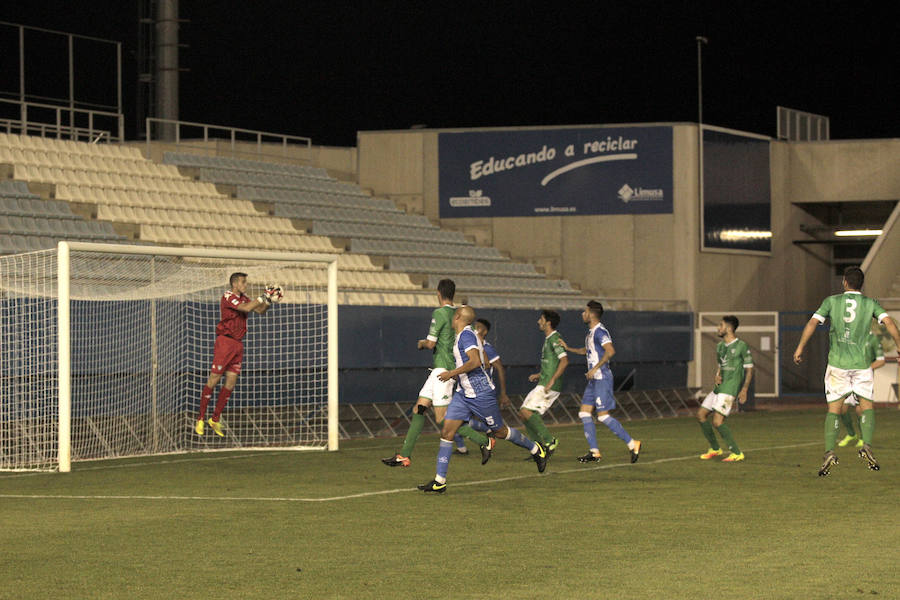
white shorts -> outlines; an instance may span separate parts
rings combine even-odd
[[[528,393],[523,403],[521,408],[533,411],[543,415],[560,396],[560,392],[551,390],[547,391],[544,386],[538,385]]]
[[[847,370],[827,365],[824,381],[826,399],[829,403],[841,400],[851,393],[860,398],[872,400],[874,396],[874,375],[872,369],[853,369]]]
[[[727,417],[730,413],[732,409],[735,397],[727,394],[717,394],[714,392],[710,392],[706,397],[701,405],[701,406],[709,411],[719,413]]]
[[[439,374],[447,371],[447,369],[441,368],[435,368],[431,370],[428,378],[419,393],[418,397],[428,399],[432,401],[432,406],[448,406],[452,397],[454,388],[456,381],[452,378],[445,382],[437,378]]]

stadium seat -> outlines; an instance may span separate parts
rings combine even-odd
[[[351,252],[380,256],[433,256],[437,257],[446,256],[448,252],[445,246],[424,241],[411,241],[390,239],[353,238],[350,242],[350,248]],[[453,246],[453,253],[455,257],[482,260],[503,260],[503,257],[496,248],[459,244]]]
[[[405,272],[450,275],[461,275],[471,273],[472,269],[471,261],[462,259],[414,256],[390,256],[388,265],[390,270]],[[479,266],[479,272],[484,275],[532,278],[541,277],[536,271],[533,265],[525,263],[516,263],[504,260],[487,261]]]

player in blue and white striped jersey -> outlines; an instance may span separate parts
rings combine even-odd
[[[486,362],[483,345],[471,327],[475,317],[474,310],[468,306],[462,306],[455,311],[452,325],[457,334],[453,349],[456,367],[437,376],[443,380],[457,379],[457,385],[446,414],[438,452],[436,474],[433,480],[418,487],[421,491],[443,493],[446,489],[446,478],[453,449],[453,436],[462,424],[474,416],[485,422],[493,434],[529,450],[541,473],[546,467],[548,455],[546,448],[528,439],[515,429],[504,425],[497,402],[495,388],[483,366]]]
[[[579,416],[583,423],[585,435],[589,446],[589,452],[577,460],[584,462],[594,462],[602,458],[596,439],[596,430],[592,415],[596,406],[598,420],[605,425],[628,446],[632,463],[637,462],[641,447],[641,442],[632,438],[618,421],[609,414],[616,406],[613,390],[613,377],[608,362],[616,352],[609,333],[600,320],[604,310],[600,302],[592,300],[588,302],[582,316],[584,322],[589,328],[584,348],[571,348],[563,342],[565,349],[570,352],[587,356],[587,364],[588,370],[585,376],[588,381],[582,401]]]
[[[505,369],[498,351],[490,342],[486,341],[486,337],[492,327],[488,320],[480,318],[473,323],[472,327],[483,346],[486,372],[493,383],[496,374],[499,385],[498,405],[502,408],[512,405],[506,391],[506,382]],[[490,460],[495,443],[493,438],[489,436],[489,443],[480,447],[482,458],[482,466]],[[489,433],[488,425],[476,418],[471,418],[468,424],[472,429],[484,433]],[[459,449],[461,438],[458,434],[454,439],[457,445],[457,453],[461,453]]]

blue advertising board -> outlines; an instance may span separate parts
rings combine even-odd
[[[673,213],[673,153],[672,130],[670,126],[604,127],[440,133],[438,137],[440,218],[620,214],[646,214]]]

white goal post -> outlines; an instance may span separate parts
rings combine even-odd
[[[181,452],[255,448],[338,449],[337,255],[328,255],[74,242],[60,242],[57,249],[0,257],[0,470],[71,470],[71,461]],[[225,435],[221,438],[208,429],[202,437],[193,432],[202,387],[209,373],[220,301],[231,272],[248,273],[248,295],[255,298],[267,283],[282,284],[285,298],[262,315],[250,314],[240,377],[221,417]],[[211,416],[222,382],[215,391],[206,415]]]

